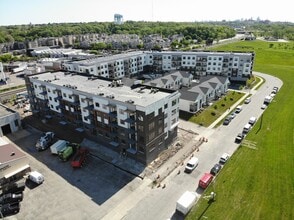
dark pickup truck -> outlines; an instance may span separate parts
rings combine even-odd
[[[12,203],[21,202],[23,199],[23,194],[22,192],[20,193],[15,194],[13,193],[8,193],[1,196],[0,197],[0,204]]]
[[[20,204],[18,203],[12,203],[14,204],[7,203],[9,204],[5,204],[1,206],[0,207],[0,212],[2,213],[3,217],[6,216],[18,213],[20,210]]]

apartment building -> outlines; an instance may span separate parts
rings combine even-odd
[[[119,79],[126,76],[131,77],[146,72],[152,73],[157,72],[166,72],[176,70],[181,70],[188,71],[193,74],[194,78],[198,78],[201,76],[212,75],[227,76],[230,81],[239,81],[244,82],[251,77],[254,63],[254,53],[248,52],[214,52],[198,51],[194,52],[172,51],[165,51],[161,52],[155,51],[136,51],[133,52],[110,56],[84,60],[67,62],[63,63],[63,69],[67,71],[72,71],[115,79]]]
[[[87,133],[108,143],[108,147],[122,154],[135,159],[145,164],[147,164],[154,160],[159,154],[170,145],[177,136],[177,131],[179,116],[179,101],[180,93],[177,91],[162,89],[140,84],[129,87],[125,85],[119,80],[112,80],[92,75],[84,75],[71,72],[57,71],[59,72],[49,72],[28,76],[25,78],[33,114],[42,118],[47,117],[54,117],[61,121],[73,124],[78,128],[83,128]]]

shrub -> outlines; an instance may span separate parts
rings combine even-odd
[[[214,116],[217,114],[215,112],[211,112],[211,115]]]
[[[214,105],[214,109],[217,109],[218,108],[217,105]]]

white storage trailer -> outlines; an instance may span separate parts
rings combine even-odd
[[[196,202],[198,198],[196,193],[194,192],[186,191],[178,200],[176,204],[176,210],[184,215],[185,215],[190,211],[192,207]]]
[[[50,146],[51,153],[54,154],[58,154],[58,152],[59,152],[66,148],[68,143],[68,141],[62,140],[58,140],[58,141],[54,143],[54,144]]]

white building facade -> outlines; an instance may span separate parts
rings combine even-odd
[[[85,60],[65,62],[62,67],[64,71],[74,71],[80,73],[84,73],[114,79],[119,79],[126,76],[129,77],[146,72],[152,73],[157,72],[164,72],[176,70],[181,70],[188,71],[193,74],[195,78],[208,75],[220,75],[229,77],[230,81],[245,81],[251,77],[255,57],[254,53],[248,52],[244,53],[240,52],[205,52],[201,51],[197,52],[169,51],[160,52],[154,51],[136,51],[122,54]]]

